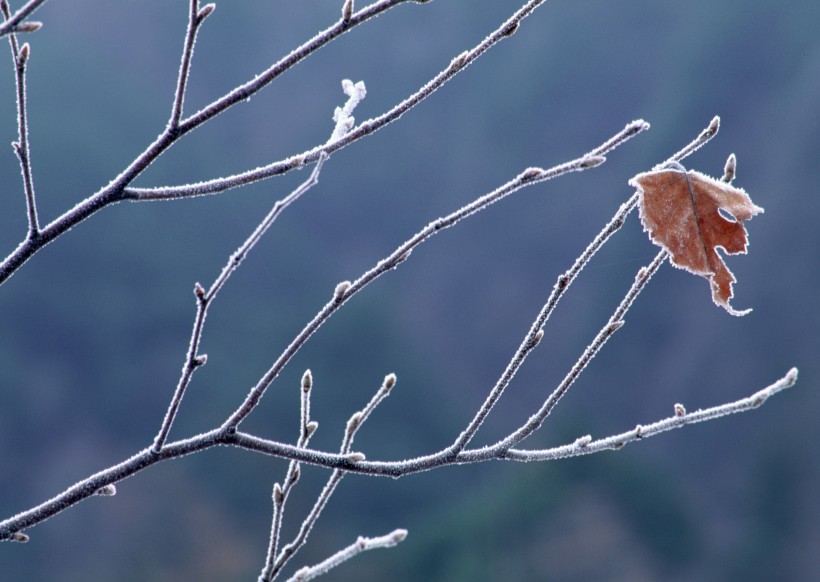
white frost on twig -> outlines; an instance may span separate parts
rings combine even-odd
[[[333,115],[333,119],[336,124],[328,143],[332,143],[342,137],[355,126],[355,118],[351,115],[355,108],[366,96],[366,88],[363,80],[355,83],[348,79],[342,80],[342,87],[344,92],[348,97],[347,102],[341,107],[336,107]]]

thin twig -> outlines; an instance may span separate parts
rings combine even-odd
[[[259,582],[266,582],[272,580],[275,576],[276,560],[281,532],[281,528],[285,505],[290,492],[298,481],[301,473],[300,464],[292,459],[289,465],[284,481],[284,485],[274,484],[272,497],[273,503],[273,512],[269,545],[264,566],[259,578]],[[300,429],[296,447],[305,448],[318,426],[315,421],[310,421],[310,398],[313,382],[311,373],[308,369],[303,375],[300,388]]]
[[[31,167],[28,132],[26,88],[26,75],[27,65],[30,54],[30,47],[27,42],[18,48],[16,34],[9,34],[9,41],[15,72],[17,107],[18,141],[12,144],[19,160],[23,179],[27,210],[28,224],[27,239],[35,239],[39,233],[39,226],[35,192]],[[12,18],[7,0],[1,0],[0,7],[6,23]]]
[[[215,8],[215,4],[208,4],[200,10],[199,5],[199,0],[190,0],[188,26],[185,37],[176,88],[173,101],[172,109],[168,125],[169,130],[177,131],[182,113],[187,83],[197,35],[199,29],[207,16],[211,14]]]
[[[527,450],[511,449],[505,454],[505,458],[518,461],[549,461],[596,453],[607,450],[616,450],[632,442],[651,437],[670,430],[692,424],[716,419],[725,416],[754,409],[760,406],[771,396],[794,385],[799,371],[793,367],[786,375],[771,385],[745,398],[732,402],[689,413],[677,406],[674,415],[650,424],[639,425],[631,430],[604,438],[593,440],[589,437],[582,437],[570,444],[543,450]]]
[[[546,170],[539,168],[529,168],[504,185],[449,214],[432,222],[401,245],[389,255],[346,287],[342,293],[334,293],[331,299],[303,329],[294,339],[250,392],[242,404],[223,425],[227,430],[233,430],[250,414],[280,371],[321,325],[326,321],[351,297],[379,276],[406,260],[413,249],[437,233],[522,188],[572,172],[585,170],[600,164],[604,159],[601,155],[589,153],[571,161]],[[592,152],[607,151],[622,144],[649,126],[644,121],[631,123]]]
[[[667,259],[666,251],[660,251],[650,265],[639,270],[633,284],[607,323],[588,346],[559,385],[550,395],[539,410],[529,418],[524,425],[490,448],[498,448],[503,451],[513,447],[529,436],[540,427],[560,399],[564,395],[588,364],[597,354],[606,342],[624,323],[624,316],[652,276]]]
[[[276,578],[286,564],[305,544],[309,534],[345,473],[343,469],[335,468],[322,490],[310,512],[303,522],[297,535],[294,540],[282,548],[275,561],[271,561],[271,553],[268,554],[268,561],[259,578],[259,582],[268,582]],[[340,454],[354,464],[364,460],[364,455],[360,453],[351,453],[351,447],[356,433],[378,404],[382,402],[396,384],[396,374],[390,374],[385,377],[381,386],[368,403],[362,410],[354,413],[349,420],[346,426],[340,450]]]
[[[308,178],[288,195],[275,203],[270,211],[246,240],[230,257],[220,274],[206,292],[197,282],[194,290],[197,302],[197,311],[182,373],[160,429],[154,440],[153,450],[159,452],[166,440],[177,413],[186,389],[195,370],[206,363],[206,356],[198,353],[208,308],[214,298],[243,260],[267,231],[277,218],[286,208],[318,183],[318,178],[326,157],[321,157]]]
[[[331,570],[353,557],[365,551],[381,548],[388,548],[393,547],[405,539],[408,532],[403,529],[397,529],[387,535],[375,538],[359,537],[355,543],[341,550],[332,556],[320,563],[310,567],[305,567],[296,572],[287,582],[306,582],[327,573]]]

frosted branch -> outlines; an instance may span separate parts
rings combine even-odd
[[[398,529],[384,536],[372,538],[359,537],[355,543],[338,552],[324,561],[312,567],[305,567],[296,572],[293,577],[289,578],[287,582],[306,582],[326,573],[353,557],[367,550],[393,547],[405,539],[408,532],[403,529]]]
[[[412,250],[437,233],[456,224],[463,219],[521,189],[571,172],[582,171],[598,165],[603,159],[601,154],[591,152],[576,159],[549,169],[529,168],[502,186],[449,214],[430,223],[353,282],[346,286],[341,294],[335,291],[331,299],[302,330],[250,392],[244,402],[229,418],[223,426],[229,430],[235,429],[255,408],[267,389],[283,368],[319,327],[333,315],[347,300],[384,273],[396,267],[408,258]],[[631,123],[593,151],[606,153],[649,127],[643,120]]]

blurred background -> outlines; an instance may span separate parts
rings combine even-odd
[[[211,306],[202,346],[209,363],[196,374],[170,438],[189,436],[220,424],[342,280],[355,278],[424,225],[502,184],[530,165],[548,167],[584,154],[637,117],[651,122],[653,129],[614,152],[604,166],[526,189],[420,246],[406,263],[368,287],[327,323],[289,365],[242,428],[266,438],[296,440],[299,378],[307,367],[314,372],[313,418],[321,425],[311,445],[336,451],[348,416],[366,403],[389,371],[398,374],[397,387],[357,436],[357,448],[373,459],[401,459],[441,449],[465,426],[510,358],[556,280],[632,192],[626,182],[689,143],[717,114],[723,119],[719,136],[685,163],[718,177],[730,152],[738,155],[737,181],[766,212],[749,223],[750,254],[726,259],[738,279],[733,306],[755,311],[738,319],[712,304],[707,281],[664,265],[614,336],[527,446],[550,447],[588,434],[599,438],[671,415],[676,401],[693,410],[745,397],[799,366],[800,382],[756,411],[678,430],[614,452],[547,464],[492,463],[449,468],[396,480],[347,476],[292,566],[316,563],[356,539],[406,527],[411,534],[399,547],[358,557],[327,576],[326,580],[814,580],[820,578],[820,430],[818,422],[820,184],[820,3],[730,0],[677,2],[546,2],[520,29],[399,121],[331,157],[317,187],[284,214]],[[104,209],[40,252],[0,288],[0,503],[3,518],[40,503],[71,484],[148,446],[158,428],[182,366],[195,310],[193,282],[207,285],[272,204],[308,176],[306,169],[221,195],[176,202],[121,204]],[[34,15],[45,27],[24,39],[32,45],[28,83],[33,168],[43,224],[108,183],[161,132],[168,118],[188,9],[186,1],[50,1]],[[271,485],[285,474],[286,462],[222,448],[155,466],[119,484],[115,498],[93,498],[31,530],[29,544],[0,544],[3,580],[122,581],[254,580],[261,568],[269,536]],[[226,175],[282,159],[327,140],[344,78],[366,81],[368,94],[354,114],[360,120],[378,115],[412,92],[505,20],[522,1],[460,1],[402,5],[336,40],[257,95],[189,135],[135,181],[138,186],[174,185]],[[543,337],[475,441],[488,444],[521,424],[554,388],[621,299],[637,271],[657,254],[634,213],[561,301]],[[339,18],[342,0],[221,1],[200,34],[185,108],[190,114],[248,79]],[[1,156],[0,248],[10,253],[26,233],[25,209],[17,161],[10,147]],[[285,512],[284,536],[293,536],[329,473],[307,466]],[[0,59],[0,142],[16,140],[13,70],[7,52]]]

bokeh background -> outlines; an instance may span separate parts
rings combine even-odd
[[[244,427],[266,438],[295,439],[299,377],[308,366],[315,375],[313,413],[320,426],[312,445],[335,451],[348,415],[366,403],[387,372],[398,373],[398,385],[357,437],[358,448],[374,459],[402,459],[449,445],[484,399],[556,280],[630,194],[629,178],[663,160],[698,134],[716,113],[722,117],[721,134],[687,163],[718,176],[729,152],[738,154],[738,183],[767,211],[749,223],[751,254],[727,259],[738,280],[734,305],[754,312],[736,319],[711,303],[707,282],[665,265],[638,300],[625,323],[528,445],[542,448],[589,434],[600,437],[669,416],[676,401],[692,410],[744,397],[799,366],[799,384],[755,411],[667,434],[613,453],[547,464],[495,463],[444,469],[396,480],[347,476],[293,566],[316,563],[361,535],[380,535],[402,526],[411,534],[399,547],[358,557],[328,576],[327,580],[814,580],[820,577],[820,469],[818,416],[820,145],[820,3],[813,1],[578,2],[554,0],[538,9],[519,30],[402,119],[329,159],[316,188],[285,213],[213,304],[202,343],[209,363],[196,374],[171,438],[193,434],[219,424],[342,280],[355,278],[419,228],[503,183],[530,165],[550,166],[576,157],[638,117],[654,128],[612,154],[604,166],[524,190],[419,247],[405,265],[369,286],[315,335],[284,372]],[[304,170],[222,195],[178,202],[123,204],[105,209],[40,252],[0,288],[0,508],[10,516],[148,445],[162,418],[182,364],[194,314],[193,283],[208,283],[273,202],[307,177]],[[286,462],[222,448],[154,467],[120,484],[115,498],[93,498],[29,531],[29,544],[0,544],[2,580],[122,581],[253,580],[261,567],[269,535],[271,485],[285,474]],[[35,14],[45,28],[25,39],[32,44],[29,83],[32,155],[42,222],[49,221],[108,182],[160,132],[167,120],[186,20],[187,1],[51,1]],[[365,80],[369,94],[356,112],[358,120],[382,113],[483,38],[522,2],[441,1],[401,6],[338,39],[250,100],[189,135],[137,180],[139,186],[186,183],[252,168],[309,149],[329,136],[333,108],[343,102],[340,79]],[[548,394],[611,313],[639,269],[656,254],[634,214],[576,282],[476,442],[491,442],[520,424]],[[251,77],[338,18],[341,0],[221,1],[200,34],[185,111],[191,113]],[[9,147],[1,157],[0,249],[10,253],[26,232],[18,163]],[[285,515],[285,535],[293,535],[328,473],[307,467]],[[16,139],[12,67],[7,54],[0,61],[0,142]]]

